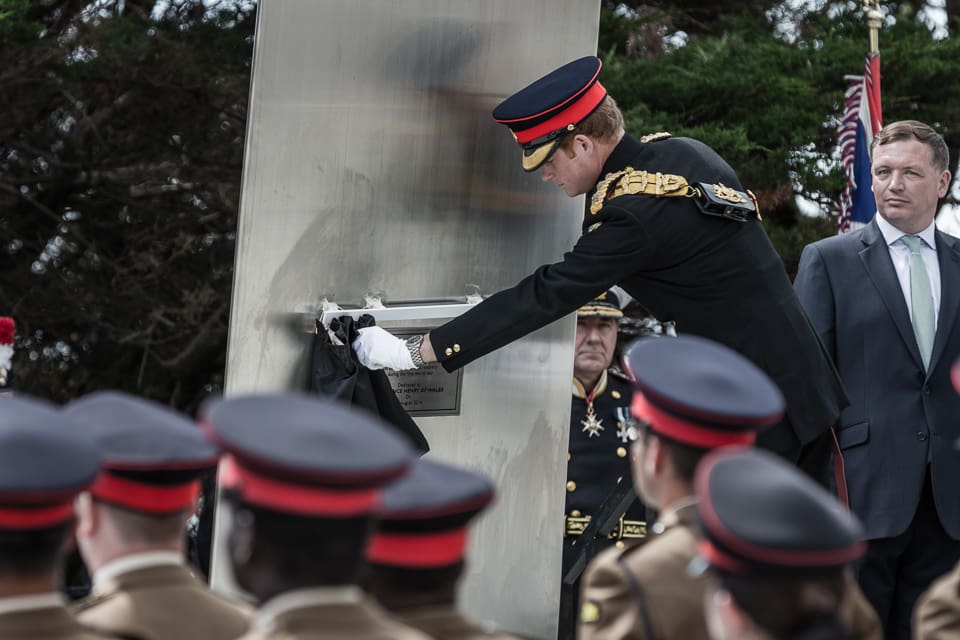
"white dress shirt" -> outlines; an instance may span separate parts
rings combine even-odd
[[[910,250],[904,243],[899,241],[906,234],[895,227],[880,215],[876,214],[875,219],[880,231],[884,238],[893,264],[898,277],[907,308],[912,322],[913,314],[911,299],[910,270]],[[925,264],[933,298],[935,325],[938,321],[941,296],[941,287],[940,274],[935,241],[935,223],[931,222],[929,226],[915,235],[922,239],[921,250],[921,256]]]

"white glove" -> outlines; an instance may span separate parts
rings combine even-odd
[[[411,369],[415,368],[410,352],[404,340],[395,336],[378,326],[373,326],[359,329],[359,337],[351,344],[361,365],[373,370],[387,368],[398,371]]]

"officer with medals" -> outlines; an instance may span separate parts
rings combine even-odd
[[[251,628],[242,640],[291,640],[351,638],[359,640],[429,640],[426,635],[393,619],[359,587],[359,581],[366,564],[365,553],[374,529],[375,515],[385,486],[404,475],[417,457],[407,442],[375,416],[333,401],[292,394],[234,396],[207,407],[201,420],[210,437],[225,451],[218,478],[232,512],[228,543],[230,559],[237,582],[260,603]]]
[[[457,610],[457,588],[466,566],[468,524],[492,502],[495,492],[491,480],[483,475],[431,460],[419,459],[411,472],[387,488],[378,513],[378,528],[366,552],[371,568],[364,585],[384,607],[401,622],[426,633],[435,640],[515,640],[515,637],[486,628]]]
[[[158,403],[119,392],[95,392],[69,403],[62,412],[95,438],[104,459],[104,470],[95,484],[76,501],[77,523],[76,542],[93,579],[93,595],[72,605],[74,613],[85,624],[106,633],[143,640],[178,639],[233,640],[249,628],[252,610],[244,603],[227,600],[211,590],[192,573],[186,562],[186,523],[195,511],[203,477],[214,472],[220,457],[218,449],[207,440],[193,420]]]
[[[760,428],[774,424],[783,416],[783,397],[773,382],[751,362],[723,345],[698,337],[682,335],[674,339],[641,338],[630,345],[623,360],[635,387],[630,409],[640,428],[630,452],[634,488],[646,504],[659,511],[658,520],[650,527],[645,543],[624,548],[611,548],[600,554],[589,566],[582,581],[580,622],[577,637],[583,640],[630,638],[648,640],[708,640],[702,605],[705,582],[687,577],[687,566],[696,554],[694,525],[695,507],[693,480],[696,465],[711,449],[731,445],[752,445]]]
[[[0,638],[59,640],[96,640],[106,637],[87,630],[71,616],[66,607],[63,595],[58,592],[60,567],[73,519],[73,499],[93,482],[100,469],[100,454],[94,441],[72,421],[61,415],[54,407],[20,396],[0,400]]]
[[[825,485],[835,472],[832,461],[835,444],[831,430],[847,400],[830,359],[803,312],[780,259],[766,235],[752,196],[745,191],[734,170],[715,152],[700,141],[659,133],[636,138],[624,132],[622,114],[599,80],[602,61],[590,55],[564,65],[504,100],[493,112],[494,119],[508,127],[522,149],[521,161],[524,171],[540,170],[542,179],[553,183],[571,197],[589,194],[580,240],[559,262],[541,267],[513,287],[491,296],[466,313],[425,334],[404,341],[377,327],[365,328],[353,345],[363,365],[373,368],[411,369],[436,360],[447,370],[455,370],[576,310],[616,283],[661,321],[675,323],[678,333],[706,337],[742,353],[773,378],[786,398],[786,415],[760,437],[760,444],[799,464]]]
[[[695,488],[699,540],[697,558],[690,564],[691,575],[706,573],[708,580],[704,606],[711,640],[883,640],[883,631],[877,615],[852,576],[851,565],[866,551],[863,528],[856,517],[807,477],[772,454],[757,449],[729,448],[711,452],[696,471]]]
[[[619,297],[614,290],[609,290],[577,310],[573,387],[568,457],[564,527],[563,574],[559,625],[562,637],[575,628],[580,584],[579,576],[567,578],[579,555],[585,553],[584,561],[589,562],[595,554],[614,544],[620,547],[643,538],[646,528],[646,509],[642,502],[634,500],[625,513],[619,513],[620,520],[610,537],[597,538],[589,547],[579,537],[606,499],[631,477],[628,450],[630,443],[629,405],[633,389],[627,377],[616,368],[612,368],[617,342],[619,322],[623,315]]]

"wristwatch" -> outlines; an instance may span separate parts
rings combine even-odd
[[[416,335],[409,338],[405,341],[406,346],[411,356],[414,367],[418,369],[424,367],[426,364],[423,359],[420,352],[420,348],[424,338],[424,335]]]

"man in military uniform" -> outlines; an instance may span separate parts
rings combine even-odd
[[[186,522],[194,512],[202,476],[213,472],[219,458],[218,449],[208,442],[194,422],[176,412],[154,402],[115,392],[96,392],[69,404],[62,412],[96,438],[104,459],[104,471],[89,491],[77,499],[77,544],[94,582],[92,595],[74,605],[73,611],[83,623],[107,633],[144,640],[183,639],[232,640],[249,628],[250,612],[244,604],[228,601],[216,594],[192,574],[185,561]]]
[[[914,639],[919,640],[960,640],[960,564],[957,564],[951,571],[934,582],[920,598],[915,609],[913,621]],[[960,394],[960,358],[951,367],[951,381],[956,391]],[[960,442],[954,442],[954,447],[960,446]]]
[[[468,523],[488,506],[494,495],[493,483],[484,475],[421,458],[411,472],[388,488],[378,512],[378,528],[367,551],[371,571],[364,585],[384,607],[401,622],[425,633],[436,640],[509,640],[515,637],[486,629],[456,610],[457,587],[464,570]]]
[[[428,640],[428,636],[393,619],[357,586],[374,523],[374,514],[385,485],[404,475],[417,456],[409,445],[376,417],[333,401],[297,395],[269,395],[261,396],[234,396],[207,408],[203,420],[210,437],[226,451],[219,480],[233,513],[228,539],[229,553],[237,583],[261,603],[245,640],[351,638],[362,640]]]
[[[652,640],[707,640],[707,630],[702,611],[703,581],[690,579],[685,572],[696,551],[693,524],[695,505],[693,478],[696,465],[709,450],[726,445],[751,445],[761,427],[775,424],[782,416],[785,401],[774,383],[755,365],[729,348],[702,338],[682,335],[674,339],[642,338],[632,343],[625,355],[625,364],[636,386],[631,403],[632,415],[640,422],[640,432],[630,448],[634,487],[646,504],[659,510],[658,520],[649,530],[646,543],[623,549],[612,548],[599,555],[589,566],[583,580],[578,638],[582,640],[625,638]]]
[[[763,434],[760,442],[801,465],[826,485],[834,470],[830,463],[835,445],[830,429],[847,401],[831,361],[803,312],[780,260],[766,235],[751,197],[744,190],[733,169],[714,151],[699,141],[656,134],[637,139],[624,132],[621,112],[598,80],[602,63],[595,57],[586,57],[564,65],[505,100],[493,111],[494,119],[508,126],[523,150],[521,163],[526,171],[542,170],[542,178],[555,184],[570,196],[589,195],[581,238],[561,262],[541,267],[514,287],[491,296],[471,310],[424,335],[403,341],[378,328],[363,329],[354,346],[365,366],[407,369],[437,360],[452,371],[573,311],[616,283],[661,321],[674,321],[678,333],[707,337],[740,352],[769,374],[785,395],[788,409],[780,423]]]
[[[831,638],[847,640],[883,640],[884,634],[879,619],[852,576],[851,564],[863,555],[867,547],[861,522],[820,487],[773,454],[759,450],[729,448],[711,452],[699,465],[694,482],[699,527],[698,556],[690,566],[691,574],[708,574],[707,595],[703,602],[712,640],[747,640]]]
[[[0,401],[0,638],[59,640],[96,640],[103,637],[86,630],[70,615],[59,592],[59,572],[72,519],[73,498],[93,482],[100,468],[100,455],[92,439],[53,407],[21,397],[11,397]]]
[[[563,571],[559,625],[562,637],[574,631],[578,609],[580,580],[567,575],[580,554],[586,554],[583,560],[589,562],[596,553],[615,543],[621,547],[644,536],[646,527],[646,507],[637,499],[621,517],[612,537],[597,538],[589,547],[579,537],[604,501],[630,478],[630,465],[627,457],[630,440],[629,411],[632,387],[626,376],[617,369],[611,369],[616,349],[619,322],[623,315],[618,294],[611,289],[577,310],[573,388],[568,458],[564,528]]]

